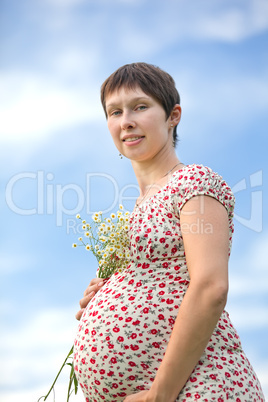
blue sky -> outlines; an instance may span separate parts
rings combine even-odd
[[[130,62],[143,61],[160,66],[174,76],[182,101],[182,120],[178,130],[180,141],[176,150],[183,163],[202,163],[220,173],[232,188],[236,196],[235,229],[230,266],[230,288],[227,308],[240,335],[246,352],[259,376],[268,398],[268,355],[267,340],[268,318],[268,266],[266,252],[268,247],[267,214],[267,194],[268,24],[268,3],[264,0],[207,0],[201,1],[161,0],[27,0],[2,0],[0,6],[1,65],[0,73],[0,217],[2,226],[0,248],[1,333],[0,338],[1,361],[0,398],[6,402],[34,402],[47,390],[72,343],[77,326],[74,316],[83,292],[96,270],[95,259],[82,249],[75,250],[70,247],[78,236],[74,225],[76,212],[86,216],[96,210],[116,211],[119,201],[130,211],[139,192],[129,161],[120,159],[109,135],[99,98],[99,86],[117,67]],[[64,376],[57,388],[57,402],[65,400]],[[74,401],[83,402],[80,394]]]

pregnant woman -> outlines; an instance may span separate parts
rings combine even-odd
[[[224,309],[228,290],[228,260],[232,243],[234,197],[226,182],[209,168],[198,164],[184,165],[178,158],[175,151],[177,136],[176,129],[181,117],[180,97],[171,76],[157,67],[144,63],[133,63],[119,68],[102,84],[101,97],[110,133],[119,152],[131,161],[140,189],[140,194],[132,213],[129,233],[130,263],[123,272],[114,274],[106,281],[96,278],[92,280],[80,303],[81,309],[77,316],[80,321],[75,341],[74,360],[75,372],[87,402],[113,401],[142,402],[233,401],[237,402],[264,401],[264,397],[257,377],[242,348],[239,337]]]

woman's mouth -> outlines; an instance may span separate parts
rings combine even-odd
[[[132,137],[128,137],[130,138],[123,139],[123,142],[127,145],[135,145],[141,142],[141,140],[145,137],[143,136],[134,136]]]

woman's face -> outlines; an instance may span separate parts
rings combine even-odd
[[[173,128],[170,127],[171,121],[171,116],[167,120],[165,111],[160,103],[150,96],[146,94],[138,87],[132,90],[123,87],[106,97],[106,106],[108,127],[118,151],[123,155],[131,160],[140,161],[148,160],[154,157],[159,152],[166,147],[173,147],[172,142],[172,136]]]

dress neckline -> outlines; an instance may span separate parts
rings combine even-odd
[[[136,210],[141,210],[141,209],[147,202],[153,198],[154,198],[168,187],[174,178],[175,175],[189,167],[194,166],[194,164],[190,164],[192,165],[185,165],[179,169],[178,169],[172,173],[170,178],[164,186],[160,188],[160,190],[154,194],[144,200],[142,203],[137,206],[135,204],[134,208],[132,212],[133,212]]]

